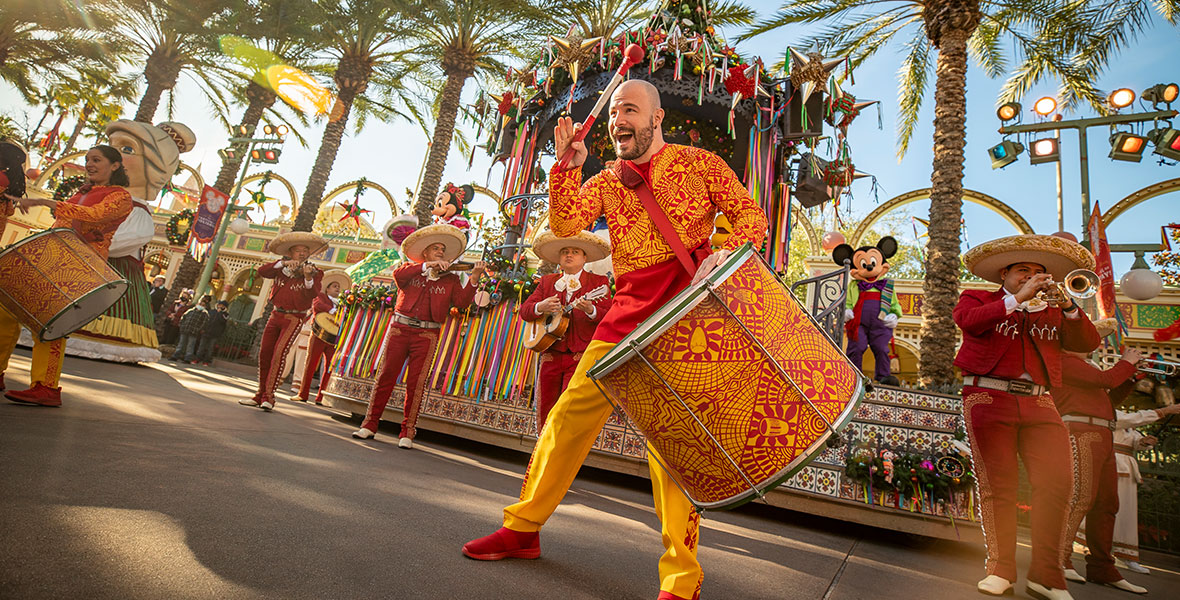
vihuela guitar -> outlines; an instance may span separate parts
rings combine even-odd
[[[536,320],[526,323],[524,347],[538,353],[545,351],[564,336],[570,324],[570,313],[573,308],[573,303],[563,306],[562,310],[555,313],[548,314]],[[609,287],[605,284],[576,299],[575,302],[583,298],[589,301],[597,300],[607,295]]]

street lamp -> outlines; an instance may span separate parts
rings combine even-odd
[[[1163,290],[1163,281],[1160,275],[1151,270],[1144,258],[1145,251],[1135,250],[1135,260],[1131,268],[1120,280],[1120,288],[1125,295],[1135,300],[1145,301],[1155,298]]]

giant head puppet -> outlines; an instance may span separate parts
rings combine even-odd
[[[143,247],[152,237],[155,231],[149,205],[179,168],[180,154],[191,150],[195,144],[195,135],[187,126],[176,122],[165,122],[155,126],[131,120],[116,120],[108,124],[105,129],[111,145],[121,153],[130,184],[126,188],[135,199],[136,207],[120,226],[111,244],[109,257],[139,256]]]
[[[891,374],[890,351],[894,330],[901,315],[901,309],[894,292],[893,280],[885,278],[890,268],[888,260],[896,254],[899,246],[893,237],[887,236],[880,239],[875,246],[864,246],[855,249],[847,244],[840,244],[833,251],[832,256],[834,263],[842,267],[847,260],[850,264],[851,281],[846,300],[845,329],[848,340],[846,353],[851,362],[860,369],[866,349],[872,349],[875,361],[874,379],[879,382],[892,385],[898,385],[898,379]]]

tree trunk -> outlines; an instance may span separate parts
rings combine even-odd
[[[54,100],[50,98],[41,118],[32,132],[25,141],[25,148],[31,148],[34,146],[36,138],[42,125],[51,113]]]
[[[75,144],[93,109],[92,103],[87,102],[84,106],[82,111],[79,116],[75,128],[66,144],[65,148],[62,153],[63,156],[69,154]]]
[[[947,28],[941,32],[936,74],[934,152],[927,249],[923,290],[919,375],[920,383],[927,387],[952,385],[955,378],[953,363],[956,350],[956,327],[951,315],[959,294],[961,214],[965,131],[967,44],[971,31],[966,28]]]
[[[353,102],[357,95],[357,87],[342,87],[336,102],[340,110],[333,108],[334,115],[325,128],[315,163],[312,170],[293,225],[293,231],[311,232],[313,228],[330,174],[341,143]],[[367,85],[367,78],[359,89]]]
[[[160,312],[156,317],[158,331],[162,333],[163,316],[179,296],[183,288],[194,288],[204,267],[204,261],[198,261],[185,252]],[[252,136],[266,109],[274,104],[277,97],[274,93],[251,81],[247,88],[246,95],[250,101],[239,126],[245,126]],[[241,166],[242,158],[232,159],[223,158],[223,163],[213,187],[227,194],[231,193]]]
[[[163,45],[155,47],[146,62],[144,74],[148,84],[142,97],[134,120],[151,124],[164,91],[172,89],[177,82],[182,65],[175,56],[170,46]]]
[[[472,75],[472,71],[448,71],[446,82],[443,89],[439,112],[422,181],[418,193],[414,211],[421,227],[431,223],[431,209],[440,186],[447,158],[452,142],[463,87],[467,78]]]

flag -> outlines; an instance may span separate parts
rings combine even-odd
[[[229,196],[207,184],[202,191],[197,211],[193,223],[189,240],[189,253],[198,261],[202,260],[215,238],[219,225],[229,203]]]
[[[1089,220],[1088,229],[1091,249],[1096,261],[1096,273],[1099,279],[1099,288],[1097,292],[1098,307],[1100,318],[1106,318],[1115,317],[1117,312],[1114,277],[1109,247],[1101,214],[1099,203],[1096,201]]]

